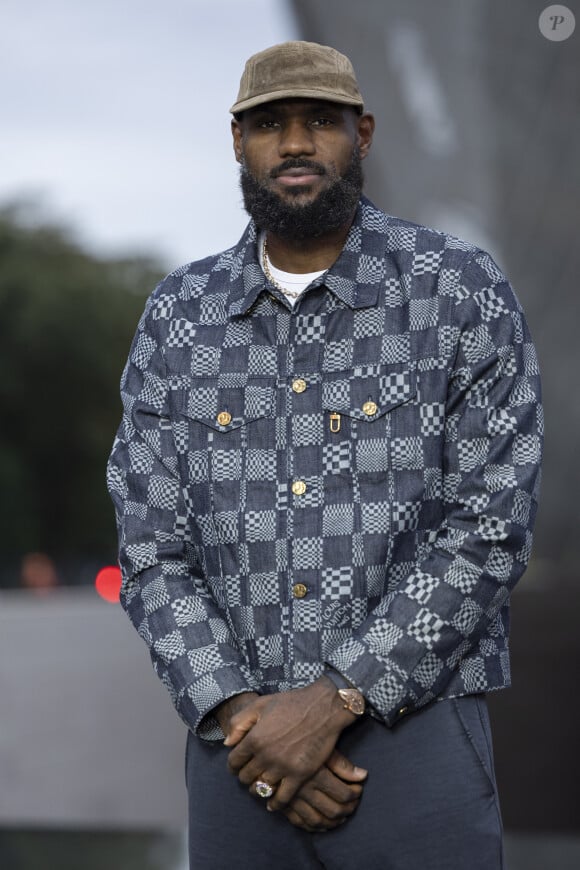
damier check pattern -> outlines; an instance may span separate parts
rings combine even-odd
[[[543,443],[537,360],[520,305],[501,271],[486,253],[455,238],[387,216],[363,198],[342,253],[333,267],[310,286],[294,308],[265,279],[256,256],[256,229],[251,223],[236,247],[173,272],[156,288],[141,319],[122,380],[124,414],[109,463],[108,484],[117,512],[123,580],[122,603],[149,648],[156,669],[186,724],[207,740],[222,736],[211,712],[222,700],[249,689],[268,694],[308,684],[330,664],[358,687],[387,726],[433,699],[496,689],[509,684],[508,596],[529,558]],[[303,598],[292,594],[296,583],[307,588]],[[299,377],[307,388],[292,389]]]

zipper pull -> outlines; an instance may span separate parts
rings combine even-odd
[[[337,433],[340,431],[341,419],[341,414],[334,412],[330,414],[330,431],[333,433]]]

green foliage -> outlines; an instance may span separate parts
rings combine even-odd
[[[119,381],[131,341],[146,298],[162,274],[158,264],[142,259],[106,260],[89,255],[59,227],[27,221],[16,207],[0,210],[0,484],[0,585],[16,585],[16,568],[23,553],[40,550],[52,556],[63,573],[63,565],[76,566],[68,582],[80,582],[78,566],[115,559],[116,542],[113,513],[104,482],[105,464],[120,417]]]

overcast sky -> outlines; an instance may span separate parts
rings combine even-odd
[[[232,155],[228,108],[234,101],[245,59],[257,50],[299,36],[286,0],[81,0],[1,0],[0,13],[0,205],[21,196],[38,200],[44,210],[75,230],[76,237],[93,250],[107,254],[135,252],[159,254],[169,268],[209,254],[235,243],[246,222],[237,183],[237,166]]]

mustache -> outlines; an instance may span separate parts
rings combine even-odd
[[[296,169],[305,169],[314,174],[325,175],[326,173],[324,166],[313,161],[310,161],[304,158],[289,158],[275,168],[270,171],[270,177],[275,178],[287,170]]]

